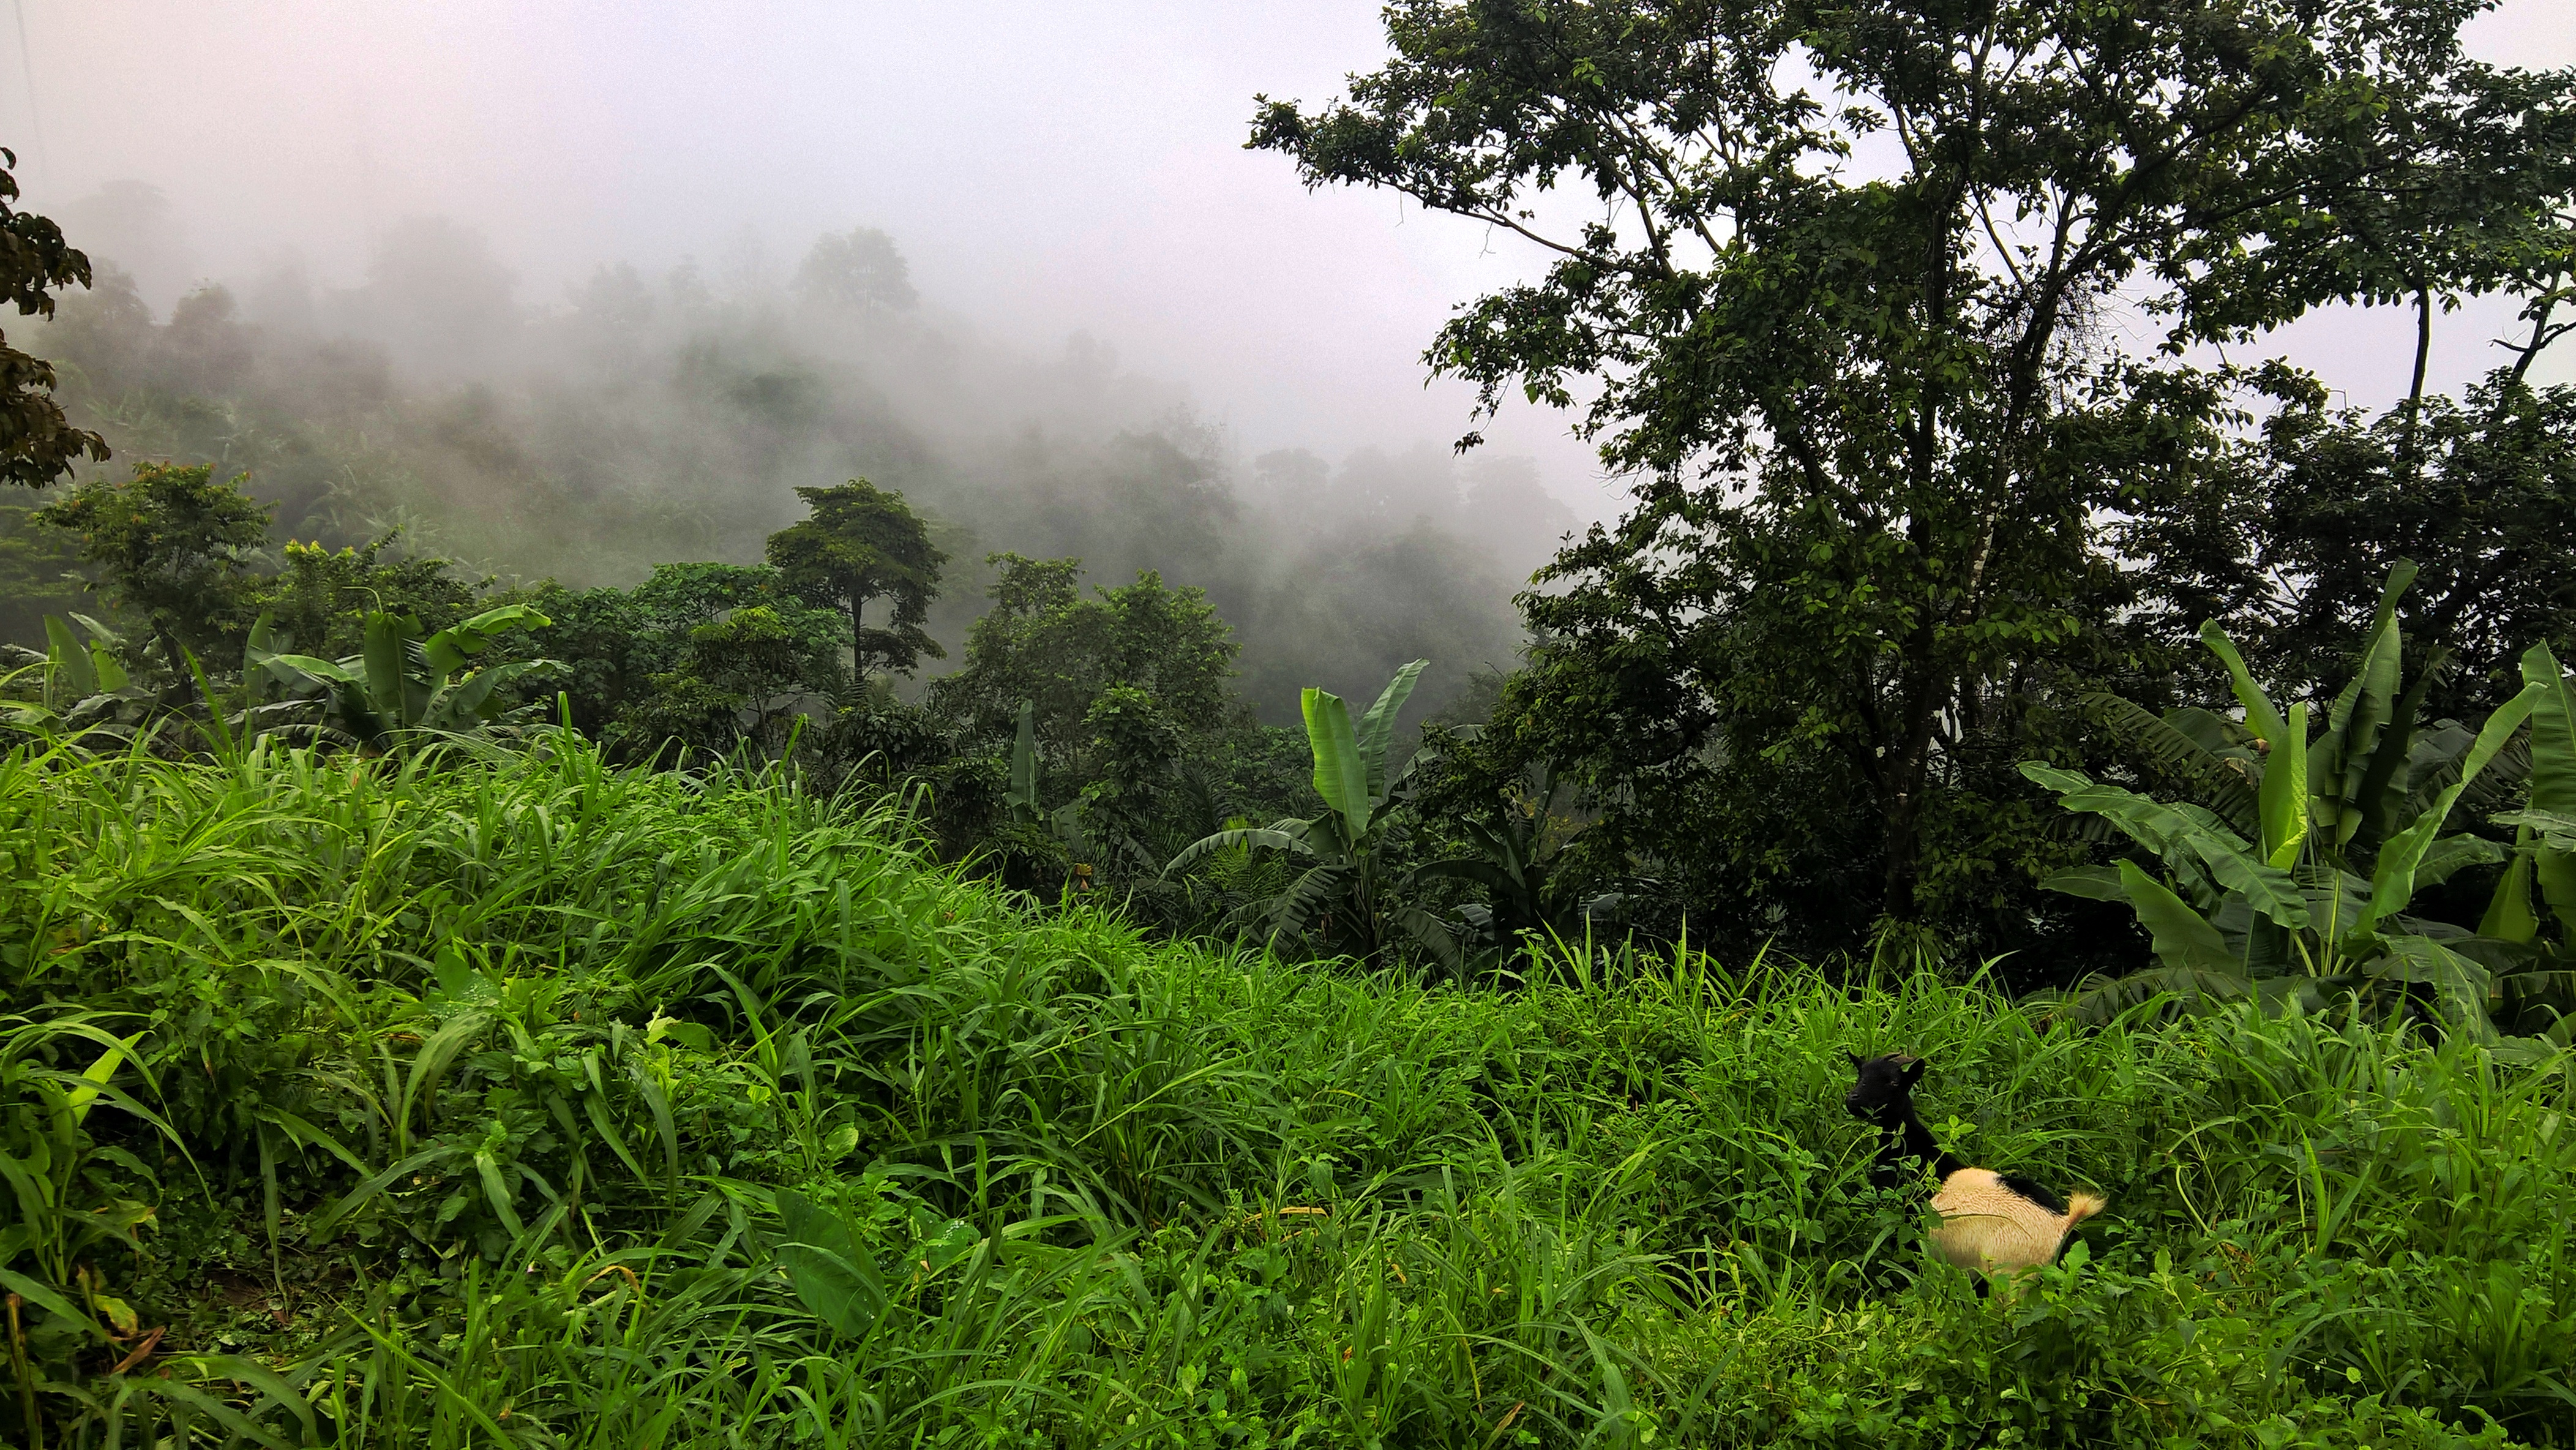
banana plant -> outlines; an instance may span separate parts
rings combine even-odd
[[[1337,935],[1355,944],[1360,956],[1373,956],[1400,939],[1454,971],[1464,962],[1453,934],[1432,914],[1395,898],[1403,883],[1387,881],[1383,860],[1401,774],[1390,778],[1388,758],[1394,722],[1428,662],[1418,659],[1401,667],[1355,726],[1342,698],[1312,686],[1302,692],[1301,707],[1314,759],[1314,783],[1327,808],[1314,817],[1218,831],[1181,850],[1163,869],[1167,878],[1220,851],[1243,846],[1279,851],[1305,864],[1284,890],[1261,907],[1271,944],[1320,926],[1328,941]]]
[[[366,615],[362,653],[335,662],[301,654],[252,651],[251,660],[289,688],[317,688],[325,693],[342,728],[372,749],[387,749],[408,733],[455,734],[470,731],[500,714],[499,687],[528,672],[553,666],[552,660],[518,660],[467,672],[469,661],[502,633],[550,625],[551,619],[528,606],[514,604],[488,610],[447,629],[425,635],[418,617],[373,610]]]
[[[95,619],[75,612],[67,619],[47,614],[42,618],[49,646],[42,658],[40,699],[8,707],[5,713],[8,724],[44,733],[77,736],[93,733],[130,738],[152,717],[159,705],[156,691],[132,681],[120,660],[124,640],[117,631]]]
[[[2304,702],[2283,713],[2253,679],[2234,643],[2213,623],[2200,636],[2227,669],[2251,750],[2211,741],[2205,721],[2169,718],[2161,735],[2131,719],[2126,730],[2174,773],[2211,783],[2204,802],[2167,802],[2036,761],[2021,768],[2069,810],[2101,817],[2156,859],[2160,873],[2131,860],[2061,873],[2043,884],[2075,895],[2126,902],[2149,934],[2161,968],[2118,980],[2088,994],[2095,1009],[2112,1009],[2160,991],[2314,1001],[2350,990],[2374,997],[2431,998],[2454,1025],[2489,1037],[2498,969],[2523,964],[2531,954],[2512,936],[2514,890],[2540,870],[2548,823],[2524,826],[2525,842],[2488,915],[2506,929],[2478,933],[2408,914],[2418,892],[2465,868],[2507,860],[2502,843],[2448,827],[2465,797],[2506,784],[2555,747],[2535,741],[2528,757],[2515,749],[2521,728],[2555,697],[2560,718],[2567,717],[2566,685],[2544,645],[2524,659],[2525,688],[2472,732],[2455,721],[2420,727],[2416,714],[2437,658],[2401,691],[2403,644],[2395,609],[2415,570],[2401,563],[2384,589],[2354,677],[2329,708],[2323,733],[2313,736]],[[2565,800],[2576,818],[2576,740],[2568,745]],[[2566,858],[2565,883],[2576,908],[2576,858]]]

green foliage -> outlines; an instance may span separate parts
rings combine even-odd
[[[2533,646],[2522,664],[2527,685],[2472,733],[2455,721],[2419,722],[2424,678],[2401,691],[2403,644],[2396,607],[2416,570],[2402,563],[2390,575],[2352,680],[2328,711],[2326,732],[2311,738],[2304,702],[2284,716],[2251,674],[2233,641],[2213,623],[2202,634],[2241,699],[2251,751],[2234,744],[2228,724],[2194,711],[2161,722],[2134,708],[2110,714],[2166,774],[2199,783],[2221,808],[2167,802],[2038,762],[2021,768],[2071,811],[2101,816],[2163,867],[2161,880],[2130,860],[2062,873],[2047,884],[2079,896],[2128,902],[2151,935],[2162,973],[2097,988],[2083,1003],[2095,1016],[2123,1009],[2146,992],[2188,982],[2191,995],[2295,992],[2313,1000],[2358,990],[2382,1011],[2432,1002],[2444,1022],[2487,1039],[2494,1016],[2510,1027],[2555,984],[2555,971],[2532,973],[2529,872],[2552,873],[2551,846],[2531,838],[2529,814],[2499,819],[2525,825],[2517,856],[2487,913],[2494,936],[2423,918],[2416,895],[2458,871],[2506,860],[2503,846],[2470,832],[2444,833],[2464,798],[2494,799],[2529,770],[2536,803],[2576,767],[2563,724],[2569,688],[2547,646]],[[2517,745],[2526,720],[2535,724],[2527,745]]]
[[[669,748],[722,756],[747,740],[763,753],[776,754],[802,714],[839,694],[848,679],[837,658],[850,640],[848,619],[837,609],[807,602],[775,567],[708,563],[663,564],[631,591],[542,589],[530,597],[552,622],[530,632],[530,647],[558,661],[575,724],[635,760]]]
[[[930,685],[930,707],[972,735],[1001,736],[1014,729],[1022,701],[1034,704],[1033,724],[1043,755],[1078,780],[1090,774],[1079,765],[1094,731],[1086,723],[1103,692],[1118,685],[1141,691],[1181,732],[1204,738],[1227,728],[1234,709],[1228,685],[1239,648],[1202,589],[1168,587],[1151,571],[1127,586],[1096,586],[1094,599],[1081,597],[1079,559],[1036,560],[1005,552],[987,558],[999,572],[989,591],[991,606],[968,631],[961,668]]]
[[[205,654],[224,640],[239,641],[256,615],[257,595],[247,556],[267,542],[268,512],[241,491],[239,477],[229,484],[215,482],[212,467],[140,462],[128,481],[94,480],[38,511],[37,522],[77,536],[77,557],[98,572],[92,588],[104,594],[111,605],[135,615],[162,646],[162,665],[175,682],[188,677],[187,652]]]
[[[2155,628],[2215,617],[2265,658],[2278,686],[2306,695],[2343,677],[2348,638],[2368,628],[2377,585],[2402,560],[2421,567],[2405,618],[2421,667],[2438,648],[2453,668],[2425,676],[2430,714],[2468,716],[2496,707],[2516,691],[2519,654],[2534,640],[2565,641],[2576,623],[2567,613],[2569,540],[2576,537],[2576,389],[2533,386],[2526,373],[2543,350],[2569,330],[2563,316],[2572,233],[2563,229],[2534,250],[2525,296],[2528,342],[2499,341],[2520,358],[2487,374],[2456,399],[2416,392],[2377,415],[2330,405],[2331,391],[2315,377],[2278,362],[2255,370],[2248,380],[2271,406],[2234,476],[2171,516],[2140,518],[2124,531],[2131,555],[2157,561],[2142,621]],[[2564,114],[2534,120],[2542,126],[2576,125]]]
[[[1298,865],[1296,872],[1270,900],[1245,903],[1228,924],[1239,930],[1258,922],[1270,948],[1314,930],[1329,950],[1344,950],[1366,961],[1404,945],[1453,970],[1464,964],[1452,931],[1404,894],[1409,883],[1387,869],[1404,778],[1389,771],[1393,724],[1428,662],[1417,660],[1400,669],[1355,726],[1341,697],[1309,686],[1302,695],[1316,791],[1326,809],[1311,818],[1278,820],[1268,827],[1231,826],[1204,837],[1173,856],[1162,871],[1168,877],[1237,847],[1282,852]]]
[[[0,482],[40,488],[69,472],[82,456],[103,463],[111,456],[106,442],[95,432],[72,427],[52,393],[57,379],[52,365],[10,345],[0,335]],[[57,226],[47,218],[15,209],[21,191],[11,170],[18,164],[13,150],[0,147],[0,300],[15,305],[20,315],[54,316],[53,290],[91,284],[92,269],[86,254],[68,245]]]
[[[548,618],[525,605],[511,604],[485,611],[435,633],[426,633],[418,617],[371,610],[365,617],[362,653],[335,661],[293,653],[260,654],[251,662],[284,684],[324,692],[337,727],[369,749],[383,752],[416,736],[445,737],[470,733],[500,716],[507,701],[500,688],[521,675],[551,667],[551,660],[512,660],[468,671],[470,658],[483,652],[498,636],[548,624]]]
[[[811,508],[812,516],[770,537],[765,555],[790,589],[807,602],[846,608],[851,634],[854,673],[863,678],[878,671],[909,673],[924,655],[944,659],[945,651],[922,627],[938,588],[946,553],[931,543],[925,523],[905,505],[902,495],[857,479],[829,489],[799,487],[797,493]],[[885,626],[871,628],[863,622],[864,607],[883,597],[892,612]]]
[[[1264,99],[1250,144],[1291,156],[1303,181],[1383,187],[1534,243],[1544,270],[1463,306],[1425,355],[1433,371],[1474,381],[1489,409],[1514,396],[1574,407],[1613,470],[1637,479],[1628,515],[1566,549],[1521,603],[1541,647],[1499,717],[1500,776],[1552,757],[1604,801],[1600,874],[1663,857],[1698,904],[1768,898],[1809,939],[1854,941],[1877,914],[1993,933],[2031,909],[2018,887],[2052,864],[2011,764],[2063,742],[2062,701],[2161,662],[2119,627],[2142,582],[2121,566],[2119,521],[2214,508],[2238,474],[2236,377],[2124,353],[2094,318],[2128,305],[2165,320],[2168,348],[2255,336],[2323,302],[2549,286],[2576,147],[2576,75],[2501,70],[2465,59],[2457,35],[2472,6],[2337,0],[2299,7],[1864,4],[1827,10],[1792,3],[1515,5],[1421,1],[1385,12],[1391,58],[1320,110]],[[1559,226],[1535,198],[1560,187],[1598,198],[1613,215]]]
[[[852,814],[775,772],[621,773],[575,737],[522,756],[355,771],[270,738],[221,763],[21,748],[0,760],[2,1140],[17,1163],[47,1147],[46,1247],[11,1239],[22,1330],[0,1434],[53,1447],[118,1443],[776,1445],[813,1443],[1954,1445],[1965,1443],[2444,1446],[2565,1443],[2576,1159],[2566,1059],[2514,1068],[2480,1047],[2299,1013],[2136,1014],[2089,1033],[2054,1031],[1983,989],[1920,978],[1845,990],[1778,963],[1729,973],[1696,952],[1531,965],[1512,990],[1452,988],[1139,937],[1081,908],[1043,914],[924,862],[891,809]],[[1919,1202],[1868,1188],[1869,1136],[1841,1110],[1848,1049],[1926,1055],[1923,1108],[1959,1152],[2115,1201],[2023,1295],[1984,1302],[1919,1248]]]
[[[257,586],[253,596],[277,636],[306,652],[331,657],[362,649],[366,615],[371,611],[420,618],[427,629],[442,630],[471,614],[495,581],[471,582],[452,573],[453,561],[428,555],[385,558],[398,541],[399,531],[386,531],[362,545],[331,550],[316,542],[288,541],[283,548],[283,569]]]

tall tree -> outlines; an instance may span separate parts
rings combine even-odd
[[[2115,349],[2109,317],[2138,302],[2167,325],[2167,347],[2253,336],[2323,301],[2391,292],[2364,260],[2402,247],[2410,279],[2508,278],[2499,238],[2537,236],[2566,182],[2570,74],[2499,72],[2463,58],[2456,33],[2482,0],[1857,0],[1397,0],[1385,10],[1394,58],[1323,110],[1263,99],[1250,144],[1292,155],[1306,182],[1376,185],[1533,242],[1550,260],[1544,275],[1466,305],[1426,356],[1435,372],[1473,379],[1490,409],[1509,391],[1583,411],[1607,464],[1636,478],[1630,513],[1565,551],[1524,606],[1548,644],[1506,703],[1505,738],[1583,769],[1618,818],[1601,840],[1674,851],[1711,832],[1711,803],[1761,786],[1805,801],[1772,826],[1865,812],[1850,848],[1872,862],[1878,907],[1898,919],[1922,911],[1935,798],[2011,756],[2056,675],[2109,667],[2098,631],[2129,587],[2103,542],[2107,515],[2148,512],[2225,462],[2229,393],[2210,379]],[[1598,198],[1598,218],[1553,227],[1560,185]],[[1798,849],[1786,836],[1745,845],[1754,857]]]
[[[862,478],[831,488],[800,487],[795,491],[812,509],[811,517],[769,537],[766,556],[800,597],[846,609],[853,637],[853,668],[862,678],[877,670],[909,673],[924,655],[943,659],[946,653],[922,628],[948,556],[931,542],[925,523],[908,508],[900,492],[880,489]],[[863,620],[864,609],[879,598],[889,601],[892,614],[882,627],[869,627]]]
[[[818,239],[801,264],[794,280],[796,291],[810,302],[846,311],[884,310],[907,311],[916,306],[919,298],[909,281],[907,264],[887,232],[861,226],[846,233],[826,234]]]
[[[57,378],[51,364],[12,346],[0,335],[0,481],[39,488],[68,473],[83,455],[103,463],[111,454],[99,434],[72,427],[52,393]],[[23,315],[54,316],[53,289],[90,285],[93,271],[86,253],[68,246],[58,226],[48,218],[15,209],[20,190],[12,172],[17,163],[14,151],[0,147],[0,295]]]

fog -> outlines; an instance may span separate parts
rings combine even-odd
[[[962,560],[992,549],[1083,554],[1101,584],[1148,566],[1209,589],[1246,635],[1246,690],[1276,719],[1300,678],[1355,691],[1404,651],[1439,651],[1448,683],[1512,652],[1509,598],[1563,527],[1615,512],[1621,492],[1558,413],[1530,406],[1478,421],[1467,386],[1425,381],[1421,352],[1452,306],[1539,267],[1528,244],[1376,194],[1301,189],[1286,158],[1241,149],[1256,90],[1318,103],[1385,55],[1375,5],[391,4],[21,0],[0,67],[0,137],[17,147],[26,200],[124,277],[31,339],[90,370],[66,389],[128,446],[252,465],[288,529],[350,536],[391,521],[486,568],[584,582],[627,582],[659,557],[756,558],[760,535],[795,514],[790,488],[863,472],[937,513]],[[2411,363],[2411,316],[2343,311],[2312,317],[2270,342],[2367,406],[2396,397]],[[2576,62],[2564,0],[2511,0],[2468,33],[2476,54],[2528,66]],[[897,258],[905,297],[831,298],[798,280],[820,237]],[[2440,322],[2432,378],[2454,387],[2492,365],[2512,308],[2487,300]],[[936,624],[953,646],[977,603],[967,568]],[[1447,445],[1473,427],[1490,441],[1461,464]],[[168,401],[195,390],[219,404],[199,417]],[[133,377],[168,395],[97,391]],[[2564,348],[2542,373],[2576,377]]]

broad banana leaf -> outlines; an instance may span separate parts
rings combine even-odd
[[[405,645],[419,634],[418,620],[398,617],[383,611],[370,611],[365,617],[362,654],[363,686],[373,712],[391,718],[391,723],[406,725],[416,722],[417,713],[405,708]]]
[[[2276,752],[2293,733],[2268,697],[2252,680],[2238,650],[2214,620],[2201,626],[2200,636],[2206,647],[2219,657],[2229,671],[2233,691],[2245,709],[2247,725]]]
[[[2527,688],[2538,687],[2543,692],[2532,713],[2532,765],[2529,780],[2529,803],[2532,810],[2576,820],[2576,693],[2546,643],[2534,645],[2521,659],[2521,672]],[[2576,923],[2576,853],[2543,842],[2534,849],[2533,872],[2543,897],[2562,924]]]
[[[110,693],[128,688],[129,680],[127,672],[108,646],[94,643],[90,648],[92,664],[99,690]]]
[[[2084,696],[2084,703],[2122,743],[2154,763],[2162,772],[2190,780],[2195,794],[2240,834],[2258,834],[2259,812],[2256,791],[2234,761],[2220,755],[2202,736],[2223,737],[2224,723],[2204,711],[2177,711],[2169,720],[2115,694],[2094,691]],[[2198,733],[2183,728],[2192,724]]]
[[[2480,935],[2526,944],[2536,939],[2539,924],[2532,905],[2534,855],[2538,849],[2532,844],[2532,828],[2526,824],[2518,826],[2513,858],[2497,886],[2477,929]]]
[[[1416,882],[1440,879],[1462,880],[1485,886],[1499,894],[1518,896],[1526,889],[1519,880],[1497,863],[1486,859],[1461,857],[1443,859],[1423,864],[1409,873],[1404,880],[1408,886]]]
[[[557,662],[541,659],[508,662],[483,669],[466,678],[438,689],[429,699],[418,722],[420,728],[455,733],[467,731],[498,713],[498,704],[490,698],[497,687],[531,671],[555,667]]]
[[[1344,898],[1349,892],[1350,870],[1339,863],[1319,863],[1306,870],[1281,893],[1272,907],[1273,943],[1281,935],[1295,936],[1303,933],[1331,904]]]
[[[1014,811],[1033,816],[1038,808],[1038,765],[1033,720],[1033,701],[1024,699],[1020,704],[1016,736],[1010,760],[1010,784],[1006,799]]]
[[[2099,1026],[2162,995],[2173,995],[2189,1005],[2196,1005],[2205,997],[2242,998],[2254,990],[2254,984],[2230,971],[2159,967],[2111,978],[2093,978],[2080,985],[2061,1010],[2064,1016]]]
[[[2149,930],[2155,952],[2168,969],[2215,974],[2237,981],[2236,963],[2221,933],[2174,893],[2129,861],[2117,863],[2129,902],[2139,921]]]
[[[2244,895],[2257,912],[2289,929],[2303,929],[2309,921],[2306,903],[2289,873],[2255,856],[2251,846],[2202,809],[2169,805],[2120,787],[2094,782],[2082,775],[2030,761],[2020,768],[2028,779],[2061,793],[2060,804],[2070,810],[2101,815],[2162,856],[2181,849],[2200,861],[2223,889]]]
[[[363,675],[344,664],[298,654],[276,654],[267,657],[266,667],[274,678],[292,686],[317,686],[329,692],[345,727],[360,740],[379,745],[392,728],[371,702]]]
[[[2396,602],[2417,575],[2416,565],[2402,560],[2392,570],[2376,610],[2359,669],[2335,703],[2329,715],[2329,732],[2336,742],[2331,775],[2319,771],[2315,790],[2332,810],[2338,847],[2350,841],[2364,818],[2357,796],[2360,781],[2354,772],[2365,770],[2390,714],[2397,691],[2403,644],[2396,620]]]
[[[1373,814],[1372,775],[1350,720],[1345,701],[1330,693],[1310,686],[1302,692],[1301,705],[1315,761],[1313,780],[1326,805],[1342,818],[1352,841],[1365,837]]]
[[[1401,666],[1357,725],[1356,737],[1366,774],[1366,787],[1372,811],[1388,797],[1387,764],[1391,733],[1397,716],[1413,690],[1428,661],[1418,659]]]
[[[2448,651],[2436,650],[2394,706],[2366,762],[2358,784],[2352,787],[2349,800],[2360,813],[2360,829],[2368,831],[2372,839],[2384,841],[2397,825],[2395,814],[2407,793],[2410,779],[2409,764],[2415,752],[2417,718],[2424,696],[2448,658]]]
[[[2416,869],[2416,883],[2419,888],[2441,884],[2459,870],[2503,862],[2511,853],[2510,848],[2489,839],[2467,834],[2456,834],[2435,839]]]
[[[1302,835],[1274,828],[1234,828],[1213,833],[1186,847],[1165,865],[1161,873],[1165,877],[1186,869],[1216,852],[1242,844],[1286,851],[1311,856],[1315,854]]]
[[[48,659],[51,666],[46,679],[45,701],[48,708],[60,710],[73,702],[99,692],[91,651],[76,640],[66,621],[49,614],[43,617],[48,640]]]
[[[2493,1040],[2496,1034],[2487,1010],[2492,978],[2486,968],[2429,938],[2418,936],[2395,936],[2386,940],[2384,955],[2363,966],[2363,974],[2380,979],[2432,985],[2447,1018],[2480,1040]]]
[[[266,702],[268,678],[263,666],[267,658],[274,653],[276,644],[273,628],[273,611],[263,611],[254,624],[247,639],[242,668],[242,678],[246,709]]]
[[[448,676],[463,668],[471,655],[481,652],[497,634],[523,629],[545,627],[553,623],[549,617],[525,604],[511,604],[488,610],[429,637],[421,643],[424,660],[435,675]]]
[[[1465,958],[1453,935],[1439,919],[1417,907],[1403,906],[1394,913],[1394,922],[1412,943],[1453,973],[1463,971]]]
[[[2390,838],[2380,849],[2374,866],[2371,901],[2352,931],[2367,933],[2378,920],[2404,909],[2414,891],[2417,874],[2458,797],[2531,714],[2546,690],[2540,685],[2527,685],[2524,690],[2490,715],[2462,764],[2460,779],[2448,788],[2405,830]]]
[[[2062,870],[2045,878],[2039,883],[2042,888],[2092,900],[2123,901],[2127,899],[2125,882],[2116,868],[2108,866],[2087,866]]]
[[[2271,866],[2287,870],[2296,861],[2309,833],[2311,815],[2306,703],[2302,702],[2293,705],[2281,737],[2272,744],[2258,792],[2262,854]]]

